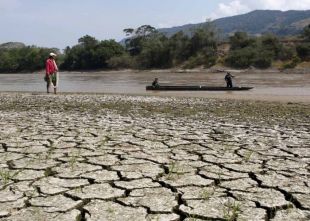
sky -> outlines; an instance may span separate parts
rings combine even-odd
[[[22,42],[28,45],[34,45],[42,47],[55,47],[60,49],[77,44],[79,38],[88,34],[100,40],[113,39],[119,41],[125,37],[123,29],[131,27],[136,28],[142,25],[148,24],[158,28],[170,27],[192,23],[198,23],[223,17],[246,13],[256,9],[289,10],[310,10],[310,0],[0,0],[0,44],[13,41]]]

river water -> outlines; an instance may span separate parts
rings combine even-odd
[[[111,71],[107,72],[61,72],[60,77],[59,92],[115,93],[126,94],[134,94],[168,96],[205,97],[251,99],[279,101],[301,101],[310,102],[310,74],[289,74],[274,72],[244,72],[234,73],[234,85],[239,86],[250,86],[255,88],[249,91],[219,92],[200,91],[172,92],[145,91],[145,86],[151,84],[154,78],[158,76],[160,84],[185,85],[196,85],[225,86],[224,73],[212,73],[200,72],[182,73],[163,71],[135,72],[134,71]],[[0,74],[0,91],[38,92],[45,92],[46,88],[45,83],[43,80],[44,74],[42,73],[17,74]]]

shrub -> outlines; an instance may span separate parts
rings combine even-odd
[[[293,58],[296,54],[296,50],[294,48],[290,47],[282,47],[279,53],[278,58],[283,61],[289,60],[293,59]]]
[[[251,47],[249,47],[245,48],[236,50],[230,52],[225,62],[230,66],[237,68],[245,68],[249,67],[253,64],[256,57],[256,53],[255,49]]]
[[[133,68],[135,66],[134,63],[134,59],[130,56],[127,54],[125,54],[121,56],[116,56],[111,58],[107,61],[108,65],[108,67],[114,69],[129,68]]]
[[[310,43],[303,43],[305,44],[301,44],[296,47],[296,50],[299,57],[300,58],[303,60],[309,60],[310,58]]]
[[[270,67],[272,63],[273,57],[273,53],[269,51],[263,51],[259,52],[256,56],[256,57],[253,62],[255,63],[253,64],[255,67],[264,69]]]
[[[194,67],[202,66],[202,65],[206,68],[208,68],[216,64],[217,58],[216,56],[211,53],[207,54],[201,53],[199,53],[195,56],[193,56],[188,59],[184,64],[183,67],[187,69],[196,68]]]
[[[202,65],[204,58],[203,56],[199,55],[195,56],[190,57],[185,63],[184,62],[183,68],[187,69],[191,69],[199,66]]]
[[[270,67],[272,63],[272,59],[269,57],[259,56],[261,57],[257,57],[254,62],[254,65],[255,67],[264,69]]]
[[[299,57],[295,56],[292,60],[291,62],[287,63],[286,63],[283,65],[283,69],[291,69],[296,67],[301,61]]]

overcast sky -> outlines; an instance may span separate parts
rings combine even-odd
[[[78,39],[87,34],[95,37],[100,40],[109,39],[121,40],[124,36],[122,29],[130,27],[137,27],[145,24],[149,24],[157,28],[169,27],[191,23],[197,23],[205,21],[207,19],[214,19],[248,12],[257,9],[298,10],[310,10],[310,0],[0,0],[0,43],[14,41],[23,42],[28,45],[33,45],[51,47],[56,47],[61,49],[76,44]]]

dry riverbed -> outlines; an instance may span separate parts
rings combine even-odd
[[[185,98],[138,96],[69,94],[56,96],[52,95],[25,93],[0,93],[0,220],[12,221],[75,220],[86,221],[102,220],[129,221],[150,220],[159,221],[180,220],[192,221],[209,220],[310,220],[310,103],[272,103],[255,101],[229,100],[198,98]]]

